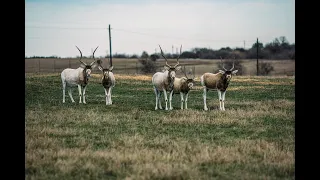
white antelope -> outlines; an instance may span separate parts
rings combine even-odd
[[[188,97],[189,92],[194,85],[195,81],[193,80],[195,79],[194,72],[193,73],[192,72],[193,76],[192,78],[188,77],[185,70],[185,65],[184,68],[182,71],[184,73],[185,77],[179,78],[176,77],[174,81],[174,89],[172,92],[175,94],[180,94],[181,105],[181,109],[183,109],[183,106],[186,110],[187,109],[187,105]]]
[[[84,63],[81,59],[82,57],[82,53],[80,49],[76,46],[76,47],[79,51],[81,56],[79,60],[81,64],[79,68],[75,69],[68,68],[64,69],[61,73],[61,77],[63,90],[63,103],[65,103],[65,91],[67,86],[68,88],[68,93],[73,103],[75,102],[72,96],[72,93],[71,88],[76,86],[78,87],[79,95],[79,103],[82,103],[82,96],[83,98],[83,103],[86,104],[85,94],[87,85],[89,80],[89,79],[92,69],[96,67],[96,61],[94,61],[89,64]],[[98,47],[94,50],[93,55],[94,53]]]
[[[217,90],[219,98],[220,108],[220,110],[224,111],[225,109],[224,104],[225,98],[225,94],[230,81],[232,77],[232,75],[236,74],[239,71],[237,70],[233,70],[234,68],[234,62],[233,60],[233,65],[231,69],[229,70],[225,69],[223,63],[221,58],[221,60],[222,66],[224,70],[219,70],[219,72],[215,74],[211,73],[204,73],[200,78],[201,84],[203,87],[203,94],[204,106],[204,110],[207,111],[208,110],[206,102],[206,94],[208,91],[209,90]]]
[[[108,65],[110,66],[108,68],[104,68],[101,64],[102,64],[102,62],[101,60],[97,60],[98,68],[101,71],[103,76],[102,77],[101,81],[105,91],[106,101],[106,105],[111,105],[112,103],[111,97],[112,91],[112,89],[115,85],[115,78],[112,71],[113,70],[113,66]]]
[[[177,59],[177,64],[173,66],[169,66],[167,58],[164,55],[160,45],[159,46],[161,51],[161,55],[162,55],[166,62],[166,64],[164,67],[165,70],[162,72],[156,72],[152,77],[152,82],[154,89],[154,90],[156,97],[156,101],[155,110],[157,110],[158,108],[158,103],[160,108],[158,109],[162,109],[160,97],[163,91],[166,105],[165,110],[168,110],[168,104],[167,91],[170,93],[169,98],[169,109],[172,110],[172,103],[171,105],[172,98],[172,94],[174,83],[176,72],[176,71],[180,70],[181,66],[177,66],[179,65],[179,58],[181,54],[181,52],[182,44],[180,48],[180,53]]]

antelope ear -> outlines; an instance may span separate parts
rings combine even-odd
[[[238,71],[239,70],[236,70],[232,71],[232,74],[236,74]]]
[[[112,71],[113,70],[113,66],[111,66],[110,68],[109,66],[109,71]]]
[[[100,64],[98,67],[99,70],[103,72],[103,68]]]
[[[224,72],[226,71],[220,70],[218,71],[222,74],[226,73]]]
[[[181,66],[178,66],[175,68],[177,71],[181,69]]]
[[[181,80],[186,81],[187,81],[187,78],[186,77],[182,77]]]
[[[169,67],[168,66],[164,66],[164,68],[165,70],[169,70]]]

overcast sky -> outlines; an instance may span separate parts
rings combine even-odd
[[[94,56],[106,56],[109,51],[109,34],[108,27],[110,23],[111,29],[112,54],[123,53],[130,55],[135,54],[140,55],[144,51],[150,53],[159,52],[158,43],[166,53],[176,52],[182,44],[182,51],[188,51],[196,47],[204,47],[217,50],[223,47],[237,48],[235,47],[250,48],[257,39],[264,44],[269,43],[281,36],[285,36],[290,44],[295,43],[295,0],[180,0],[64,0],[25,0],[25,56],[46,56],[73,57],[78,56],[79,52],[75,46],[80,48],[84,56],[90,56],[93,49],[99,46]]]

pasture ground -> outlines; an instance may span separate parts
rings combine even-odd
[[[46,74],[32,74],[26,73],[25,82],[25,171],[26,179],[203,179],[295,179],[295,81],[293,77],[281,76],[233,76],[226,94],[225,111],[219,111],[218,95],[216,91],[209,91],[207,97],[208,111],[203,111],[202,89],[198,80],[194,89],[190,92],[188,104],[189,110],[180,110],[180,95],[173,95],[173,111],[155,110],[155,97],[151,83],[151,76],[143,75],[132,75],[116,74],[116,85],[112,94],[113,105],[106,107],[104,91],[100,82],[101,74],[95,74],[91,77],[87,90],[87,104],[80,104],[77,89],[73,88],[73,97],[77,103],[71,103],[70,98],[66,95],[66,103],[62,104],[62,92],[60,76],[56,73]]]

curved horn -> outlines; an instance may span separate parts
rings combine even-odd
[[[162,57],[166,60],[166,64],[168,67],[172,67],[167,63],[167,59],[164,55],[160,45],[159,45],[161,52]]]
[[[80,49],[76,46],[76,47],[79,51],[81,55],[80,59],[79,60],[82,64],[86,65],[86,62],[85,64],[82,60],[81,62],[82,57],[82,53]]]
[[[231,72],[234,68],[234,61],[236,60],[233,60],[233,65],[231,69],[230,70]]]
[[[224,63],[222,61],[222,57],[220,55],[220,59],[223,66],[221,67],[226,71],[228,70],[224,67]]]
[[[180,70],[184,73],[184,74],[187,79],[189,79],[187,75],[186,74],[185,65],[183,69]]]
[[[177,64],[173,67],[177,67],[179,64],[179,59],[181,55],[182,44],[180,48],[180,53],[177,59]]]
[[[94,57],[94,54],[97,49],[99,46],[97,46],[94,51],[93,53],[93,57],[94,61],[90,64],[91,66],[97,61]]]
[[[94,54],[95,52],[99,46],[97,46],[93,52],[93,58],[95,61]]]

